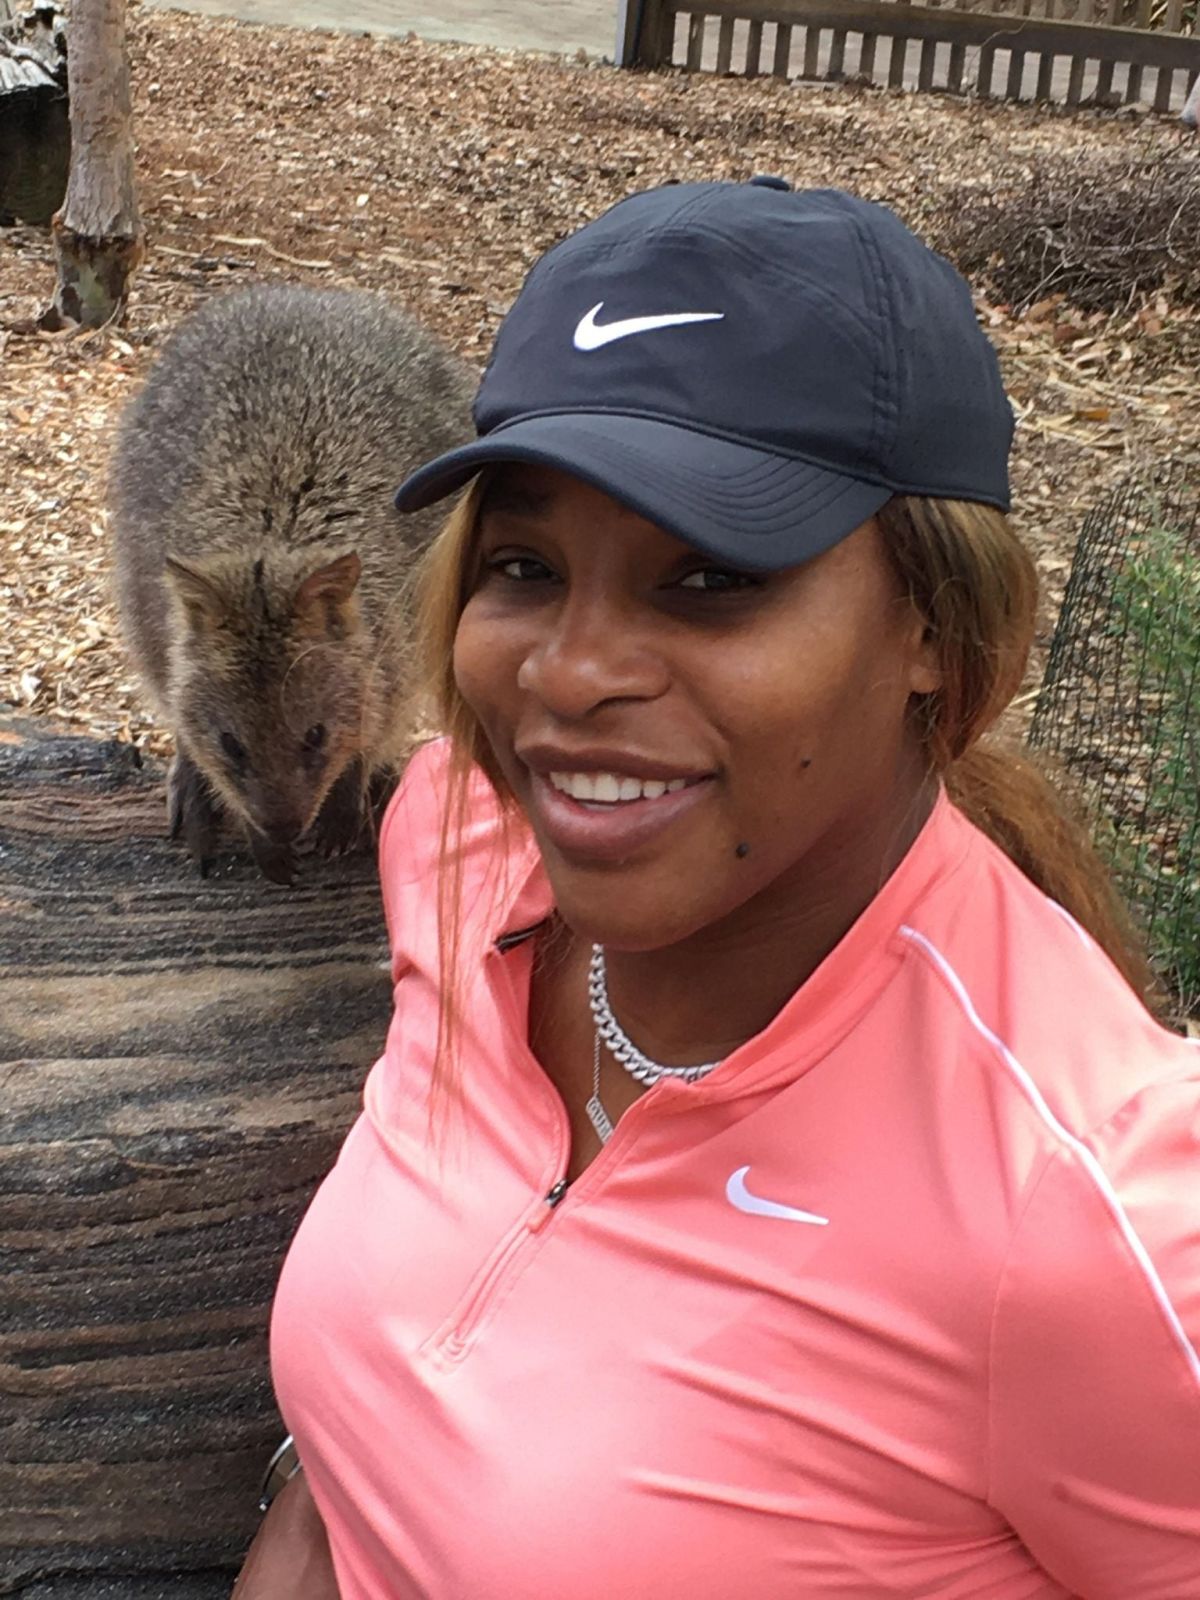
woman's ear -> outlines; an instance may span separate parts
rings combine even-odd
[[[915,695],[930,695],[941,689],[944,677],[935,629],[913,605],[911,609],[911,626],[908,676],[910,692]]]

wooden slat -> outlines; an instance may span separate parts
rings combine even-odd
[[[1163,29],[1168,32],[1180,32],[1182,25],[1182,0],[1168,0],[1163,22]]]
[[[1035,99],[1039,101],[1048,101],[1052,100],[1054,71],[1056,58],[1052,53],[1044,52],[1040,55],[1035,90]]]
[[[872,81],[874,78],[877,35],[872,32],[863,34],[862,38],[858,71],[860,76]]]
[[[891,50],[887,82],[890,87],[900,87],[904,82],[908,40],[904,38],[893,35],[891,42]]]
[[[1153,103],[1154,108],[1159,111],[1169,111],[1171,104],[1174,73],[1168,69],[1158,69],[1156,87]]]
[[[930,39],[922,41],[919,60],[918,75],[918,89],[927,92],[933,88],[938,41]]]
[[[842,79],[845,75],[845,57],[846,29],[836,29],[832,31],[830,52],[826,70],[826,77],[830,80],[836,81]]]
[[[1125,94],[1126,103],[1140,102],[1142,98],[1143,66],[1139,62],[1130,66],[1129,74]]]
[[[1011,101],[1020,99],[1024,73],[1025,55],[1024,51],[1014,49],[1010,52],[1005,91],[1005,98]]]
[[[976,92],[981,97],[991,96],[996,45],[992,37],[982,45],[979,55],[976,76]]]
[[[745,73],[746,78],[753,78],[759,75],[763,24],[760,19],[751,19],[748,28]],[[735,9],[734,14],[738,14]]]
[[[804,54],[803,59],[803,75],[805,79],[815,79],[819,76],[821,33],[821,29],[810,27],[805,30]]]
[[[1119,24],[1123,9],[1123,0],[1107,0],[1105,11],[1105,20],[1109,25]]]
[[[1109,61],[1099,63],[1098,75],[1094,93],[1095,102],[1099,105],[1104,105],[1112,93],[1112,86],[1114,63]]]
[[[1072,58],[1069,70],[1066,100],[1067,105],[1073,107],[1078,105],[1082,97],[1084,73],[1086,66],[1086,58],[1078,55]]]
[[[1010,17],[917,4],[901,5],[892,0],[788,0],[786,7],[771,0],[703,0],[706,15],[720,17],[743,17],[753,4],[759,25],[772,21],[808,27],[842,28],[891,36],[906,40],[932,38],[969,45],[987,45],[1067,56],[1195,70],[1196,38],[1126,27],[1114,28],[1062,19]]]
[[[695,72],[701,70],[706,19],[704,14],[693,12],[689,20],[686,60],[687,70]]]
[[[1139,28],[1146,29],[1151,28],[1153,0],[1138,0],[1135,25]]]
[[[661,60],[664,65],[670,65],[674,60],[677,29],[677,14],[668,0],[660,0],[660,10]]]
[[[791,26],[780,24],[776,29],[772,70],[772,75],[777,78],[786,80],[788,76],[792,31]]]
[[[716,63],[716,70],[719,75],[727,75],[731,72],[734,23],[732,18],[723,18],[720,22]]]
[[[961,92],[966,52],[965,47],[962,43],[954,42],[950,47],[947,77],[947,88],[954,93]]]

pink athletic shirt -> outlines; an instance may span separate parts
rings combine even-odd
[[[1156,1026],[1088,936],[941,797],[917,841],[863,916],[771,1023],[698,1085],[663,1081],[632,1106],[595,1162],[562,1193],[569,1138],[563,1105],[526,1044],[532,941],[520,939],[552,906],[530,837],[500,829],[490,792],[478,786],[462,854],[464,1020],[460,1108],[440,1151],[427,1138],[427,1103],[438,1021],[437,859],[444,800],[444,747],[433,744],[416,757],[382,830],[382,879],[393,954],[396,1005],[385,1052],[367,1079],[364,1110],[301,1226],[283,1271],[271,1330],[276,1389],[329,1533],[342,1600],[1059,1600],[1200,1600],[1200,1051]]]

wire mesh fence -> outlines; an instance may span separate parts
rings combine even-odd
[[[1051,753],[1076,787],[1099,844],[1145,931],[1152,960],[1187,1013],[1200,1012],[1200,464],[1177,463],[1151,479],[1127,482],[1092,509],[1082,528],[1031,729],[1031,742]]]

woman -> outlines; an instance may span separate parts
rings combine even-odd
[[[412,509],[474,480],[428,562],[423,622],[426,657],[446,737],[417,754],[383,829],[380,860],[396,977],[396,1016],[358,1123],[302,1226],[281,1278],[272,1331],[276,1387],[304,1464],[268,1516],[237,1593],[365,1600],[868,1597],[1193,1600],[1200,1592],[1200,1224],[1197,1053],[1156,1025],[1127,980],[1141,981],[1104,881],[1033,777],[977,744],[1019,684],[1033,625],[1035,579],[1005,520],[1011,416],[964,283],[885,211],[834,191],[798,193],[771,181],[669,187],[630,198],[542,259],[504,323],[476,405],[480,439],[415,474],[398,499]]]

